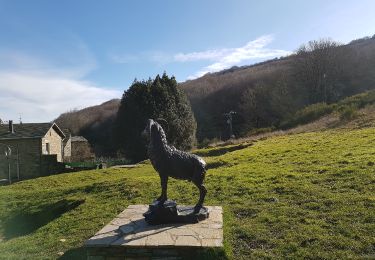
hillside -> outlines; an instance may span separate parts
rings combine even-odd
[[[337,46],[333,42],[332,46],[325,46],[326,42],[313,42],[313,46],[321,44],[323,49],[315,52],[304,53],[249,66],[245,66],[216,73],[207,74],[197,79],[184,82],[180,85],[186,92],[191,102],[198,126],[197,136],[200,141],[204,139],[221,138],[227,136],[225,119],[223,114],[233,110],[237,113],[233,121],[235,135],[241,136],[256,128],[277,127],[286,118],[291,116],[297,111],[310,104],[321,102],[336,102],[343,98],[375,88],[375,74],[373,69],[375,65],[375,37],[362,39],[356,40],[347,45]],[[308,94],[316,86],[331,89],[331,98],[326,100]],[[324,50],[324,55],[318,53]]]
[[[114,99],[99,105],[85,108],[81,110],[71,111],[60,115],[55,121],[60,127],[70,129],[72,135],[82,135],[92,144],[96,155],[110,155],[114,152],[112,148],[112,125],[115,119],[120,103],[120,99]]]
[[[264,139],[272,137],[290,135],[305,133],[319,132],[326,131],[334,129],[342,131],[343,130],[359,129],[371,127],[375,127],[375,105],[371,105],[355,110],[353,115],[350,119],[342,120],[342,114],[335,112],[330,113],[322,116],[317,119],[312,121],[305,124],[299,125],[289,129],[281,130],[264,129],[260,129],[256,131],[252,134],[248,136],[236,139],[231,140],[214,142],[206,144],[207,147],[217,147],[229,145],[246,143]]]
[[[322,102],[309,97],[309,84],[297,76],[302,72],[295,68],[300,66],[300,61],[302,54],[272,60],[249,66],[237,67],[215,73],[207,74],[197,79],[180,83],[180,87],[185,91],[191,103],[197,123],[197,137],[199,142],[207,142],[213,139],[226,139],[228,135],[228,126],[223,114],[233,110],[236,114],[233,119],[233,129],[236,136],[241,137],[247,136],[258,129],[267,128],[280,129],[285,121],[295,116],[298,111],[311,104]],[[335,103],[349,96],[367,91],[375,88],[375,73],[373,69],[375,65],[375,37],[356,40],[345,46],[334,46],[328,50],[334,54],[335,66],[331,69],[328,78],[325,73],[323,88],[332,88],[331,99],[325,103]],[[101,105],[63,114],[57,119],[57,123],[64,128],[69,128],[76,134],[85,136],[94,146],[96,154],[100,156],[114,155],[116,151],[112,148],[112,124],[119,106],[119,100],[112,100]]]
[[[180,84],[186,91],[189,97],[194,98],[203,98],[215,92],[224,88],[239,88],[243,85],[259,78],[263,78],[265,76],[271,75],[283,69],[287,70],[296,55],[292,55],[288,57],[278,58],[247,66],[235,67],[214,73],[209,73],[203,76],[193,80],[188,80]],[[354,40],[347,45],[356,50],[357,55],[363,57],[363,63],[366,63],[372,60],[375,49],[375,37],[370,38],[366,37],[362,39]],[[366,80],[372,80],[373,75],[368,75]]]
[[[298,134],[283,135],[246,143],[199,150],[195,152],[204,157],[208,164],[206,183],[208,191],[206,205],[222,205],[224,209],[224,251],[210,251],[204,256],[209,259],[289,258],[356,259],[371,258],[375,253],[375,202],[374,198],[375,168],[375,128],[371,126],[361,129],[345,128]],[[130,204],[147,204],[159,195],[159,178],[147,161],[133,169],[108,169],[64,174],[29,180],[0,188],[0,259],[40,259],[44,258],[83,259],[85,251],[81,248],[84,241],[91,236]],[[191,183],[171,179],[168,196],[182,204],[194,204],[199,194]]]

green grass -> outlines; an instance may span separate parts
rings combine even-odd
[[[130,161],[125,159],[104,158],[103,158],[98,158],[96,159],[91,161],[79,162],[73,162],[67,163],[65,164],[71,167],[76,168],[95,169],[99,164],[104,163],[105,163],[107,167],[109,167],[119,165],[123,165],[130,164]]]
[[[359,259],[375,257],[375,128],[356,130],[340,130],[275,137],[248,145],[213,148],[198,151],[209,163],[206,181],[208,191],[206,205],[222,205],[224,209],[224,252],[210,252],[212,258],[248,259],[269,258]],[[65,252],[64,259],[84,258],[83,242],[96,232],[130,204],[147,204],[159,195],[159,178],[149,163],[132,169],[106,169],[64,174],[25,181],[9,186],[0,187],[0,236],[3,240],[0,244],[0,259],[53,259]],[[169,197],[183,204],[194,204],[198,197],[197,190],[188,182],[172,180],[169,184]]]

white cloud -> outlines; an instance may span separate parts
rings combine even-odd
[[[193,75],[187,79],[193,79],[202,76],[207,73],[211,72],[215,72],[232,67],[232,66],[240,64],[245,61],[247,61],[265,58],[270,58],[284,56],[291,54],[290,51],[275,49],[264,48],[273,41],[273,37],[270,35],[265,35],[247,43],[247,44],[241,47],[237,48],[230,48],[217,49],[200,52],[184,53],[186,54],[180,53],[176,55],[174,60],[184,62],[190,61],[207,60],[213,61],[215,62],[205,67]]]
[[[62,113],[75,108],[82,108],[99,104],[113,98],[117,98],[121,97],[120,91],[99,87],[87,81],[81,80],[85,75],[96,67],[96,61],[90,53],[83,51],[79,52],[83,55],[75,60],[71,56],[71,62],[65,60],[64,64],[58,64],[44,60],[38,57],[31,56],[21,52],[13,51],[0,52],[1,61],[0,66],[0,119],[5,120],[14,119],[16,122],[20,114],[24,122],[50,122]]]
[[[201,52],[183,53],[179,53],[175,55],[174,56],[174,60],[180,62],[186,62],[204,60],[215,60],[222,57],[231,51],[231,49],[217,49],[215,50],[210,50]]]
[[[83,108],[89,106],[96,105],[114,98],[119,98],[122,94],[118,91],[101,88],[95,86],[88,82],[55,76],[44,76],[13,72],[0,73],[0,118],[4,120],[12,119],[17,120],[20,114],[25,122],[45,122],[52,121],[60,114],[74,108]]]
[[[160,65],[176,62],[183,63],[201,61],[213,62],[187,78],[192,79],[202,76],[207,73],[211,72],[215,72],[232,67],[233,66],[243,64],[244,61],[258,61],[261,59],[265,59],[289,55],[292,52],[284,50],[267,48],[265,47],[273,41],[272,35],[265,35],[251,41],[241,47],[235,48],[220,48],[197,52],[184,53],[180,52],[175,54],[171,54],[164,52],[143,52],[138,54],[110,55],[111,60],[116,63],[129,63],[137,61],[147,61],[156,63]]]

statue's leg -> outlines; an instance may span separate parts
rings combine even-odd
[[[167,190],[168,176],[160,176],[161,186],[162,191],[161,196],[156,200],[158,200],[160,205],[163,205],[164,203],[167,199]]]
[[[202,208],[203,204],[207,191],[207,190],[203,184],[204,183],[198,182],[193,181],[193,182],[198,188],[200,192],[200,196],[199,200],[194,209],[194,212],[198,213],[201,208]]]

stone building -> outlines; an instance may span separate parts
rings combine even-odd
[[[72,137],[71,138],[71,161],[74,162],[80,162],[89,161],[95,159],[95,156],[92,150],[92,148],[90,144],[87,139],[82,136],[74,136]]]
[[[10,175],[12,180],[17,176],[22,179],[32,178],[57,173],[63,171],[65,167],[63,163],[65,157],[70,155],[64,153],[64,141],[66,137],[63,131],[54,123],[30,123],[14,124],[10,120],[8,125],[0,124],[0,179],[7,179]],[[3,150],[11,150],[11,153],[4,153]]]
[[[63,141],[63,161],[66,162],[71,162],[71,155],[72,157],[71,150],[71,143],[72,137],[69,129],[63,129],[63,131],[65,135],[65,139]]]

